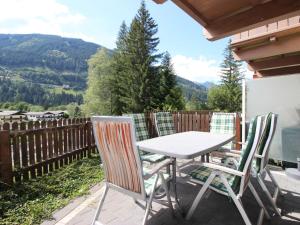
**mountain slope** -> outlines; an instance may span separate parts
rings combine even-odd
[[[31,101],[32,104],[40,103],[46,99],[55,99],[56,104],[62,104],[64,94],[57,97],[55,91],[53,96],[53,89],[59,89],[65,92],[71,91],[63,89],[71,89],[77,95],[79,90],[81,94],[86,89],[87,71],[87,60],[99,49],[103,47],[100,45],[84,41],[80,39],[68,38],[53,35],[31,34],[0,34],[0,77],[6,77],[17,84],[9,83],[11,92],[12,93],[27,89],[17,98],[23,101],[28,100],[23,95],[30,92],[30,88],[33,88],[32,84],[38,85],[47,90],[46,97],[38,101]],[[177,77],[178,84],[182,89],[186,100],[190,100],[193,95],[202,101],[206,100],[207,96],[205,87],[180,77]],[[82,103],[82,97],[74,96],[78,103]],[[16,96],[12,96],[7,101],[16,101]],[[7,88],[0,88],[0,92],[3,93],[7,92]],[[41,89],[37,85],[37,90]],[[5,101],[1,97],[0,101]],[[5,84],[2,80],[2,86]],[[70,98],[71,103],[73,98]]]

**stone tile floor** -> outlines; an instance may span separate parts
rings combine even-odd
[[[175,218],[172,216],[169,209],[156,203],[153,204],[153,213],[149,216],[147,225],[235,225],[244,224],[242,219],[235,206],[227,197],[222,196],[210,191],[208,191],[200,203],[192,219],[189,222],[183,219],[177,209]],[[267,204],[268,211],[273,215],[271,220],[264,220],[263,225],[300,225],[300,182],[286,176],[284,171],[272,168],[272,172],[283,190],[284,197],[278,197],[278,205],[282,212],[282,217],[275,216],[270,205]],[[104,205],[100,218],[101,224],[114,225],[137,225],[141,223],[144,214],[144,210],[135,204],[132,198],[124,195],[112,190],[110,190],[106,199]],[[91,189],[91,195],[77,199],[67,206],[53,215],[54,220],[46,221],[41,225],[90,225],[94,215],[98,202],[103,190],[100,185]],[[187,182],[187,178],[178,178],[178,194],[182,208],[187,211],[201,186],[192,184]],[[252,223],[256,224],[259,211],[258,205],[248,189],[242,199],[245,209]],[[265,203],[268,203],[262,191],[256,184],[254,179],[253,183]],[[268,185],[272,191],[272,187],[266,178]]]

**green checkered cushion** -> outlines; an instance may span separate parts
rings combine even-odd
[[[190,176],[194,179],[201,182],[201,183],[205,183],[210,175],[213,171],[213,169],[206,167],[202,166],[190,172]],[[225,186],[222,182],[220,178],[221,177],[216,176],[210,185],[215,188],[219,190],[227,193],[228,192]],[[228,174],[224,173],[229,184],[232,186],[233,181],[235,176],[233,175]],[[236,191],[238,190],[233,190]]]
[[[272,115],[274,114],[270,113],[266,116],[265,127],[258,145],[258,152],[256,152],[260,155],[262,155],[268,138],[270,134],[271,129]],[[261,159],[259,158],[255,158],[257,159],[253,160],[253,166],[256,172],[259,172],[261,167]]]
[[[144,182],[145,190],[148,197],[150,195],[156,180],[157,174],[149,178],[150,179],[144,180]],[[149,173],[149,169],[145,168],[143,168],[143,172],[145,176],[146,175]],[[163,173],[164,179],[167,180],[169,179],[170,175],[166,173]],[[157,188],[159,188],[162,183],[161,178],[159,178],[157,184]]]
[[[141,155],[141,160],[144,161],[152,163],[157,163],[162,161],[167,158],[166,157],[166,156],[159,154],[154,154],[151,153],[147,154]]]
[[[133,118],[135,127],[136,140],[138,141],[142,141],[150,138],[150,136],[147,128],[145,116],[144,114],[124,114],[124,116],[128,116]],[[139,150],[139,153],[142,161],[146,161],[152,163],[156,163],[161,161],[165,159],[166,157],[163,155],[158,154],[154,154],[147,152]]]
[[[235,117],[236,117],[235,113],[213,113],[210,124],[210,132],[216,134],[230,134],[235,135],[236,130],[235,129]],[[223,146],[223,148],[230,149],[232,149],[233,145],[232,147],[233,143],[231,142]]]
[[[239,161],[237,170],[242,172],[244,169],[246,162],[251,151],[252,146],[254,141],[255,134],[257,122],[257,117],[253,118],[250,123],[247,137],[246,142],[241,151],[241,156]],[[232,184],[233,189],[235,189],[239,188],[241,180],[241,177],[237,176],[235,176],[235,178]]]
[[[147,128],[145,116],[144,114],[124,114],[124,116],[128,116],[133,118],[135,127],[136,140],[138,141],[142,141],[150,138],[150,136]]]
[[[176,133],[172,116],[172,114],[168,112],[157,112],[159,113],[155,113],[155,121],[158,134],[160,136],[170,135]]]

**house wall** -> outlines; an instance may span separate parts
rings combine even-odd
[[[300,126],[300,74],[291,75],[274,77],[260,79],[250,80],[246,81],[246,120],[249,121],[253,116],[261,114],[265,114],[271,111],[279,115],[277,129],[274,137],[273,142],[271,147],[270,158],[277,160],[281,160],[288,161],[283,157],[282,150],[282,140],[281,133],[283,128],[295,126]],[[300,145],[299,147],[299,153],[300,151]]]

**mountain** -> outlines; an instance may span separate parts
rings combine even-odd
[[[202,85],[208,89],[209,89],[217,84],[213,83],[215,82],[211,82],[207,81],[199,84]]]
[[[0,82],[0,102],[11,101],[24,101],[32,104],[53,105],[57,105],[64,104],[75,101],[80,104],[82,101],[82,92],[86,89],[87,71],[87,60],[99,49],[104,47],[94,43],[86,42],[80,39],[62,37],[54,35],[32,34],[0,34],[0,79],[4,77],[9,78],[10,82]],[[193,95],[197,97],[200,101],[205,101],[207,97],[207,90],[203,85],[195,83],[177,76],[178,85],[182,88],[186,100],[190,100]],[[28,96],[24,97],[26,92],[29,95],[44,95],[39,97]],[[112,53],[114,51],[108,50]]]

